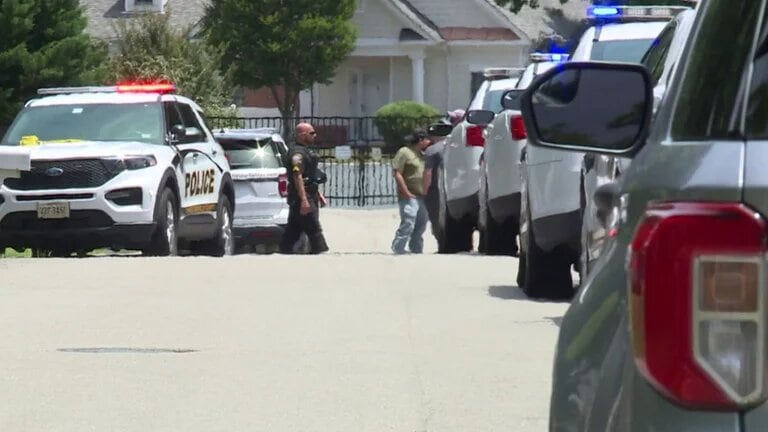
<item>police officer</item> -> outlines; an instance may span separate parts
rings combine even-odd
[[[287,226],[281,240],[280,249],[281,253],[288,254],[293,253],[293,247],[303,232],[307,235],[310,245],[310,253],[319,254],[329,250],[325,240],[319,220],[319,202],[324,200],[319,191],[318,185],[325,182],[325,175],[318,167],[319,158],[309,147],[315,142],[316,134],[311,124],[301,123],[296,126],[296,143],[289,151],[286,167],[288,171],[288,195],[289,213]]]

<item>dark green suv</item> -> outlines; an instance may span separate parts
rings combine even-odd
[[[643,66],[623,63],[568,62],[541,75],[523,95],[522,110],[531,145],[633,158],[619,185],[601,187],[598,206],[615,206],[618,215],[609,242],[563,318],[555,357],[550,417],[550,431],[731,431],[754,432],[768,430],[768,411],[766,381],[768,225],[768,0],[703,0],[675,76],[652,121],[651,77]]]

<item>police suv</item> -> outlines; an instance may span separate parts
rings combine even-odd
[[[620,175],[628,169],[631,159],[627,158],[587,153],[584,157],[582,172],[582,200],[583,212],[580,273],[583,281],[600,255],[606,242],[615,232],[612,228],[617,220],[616,207],[607,204],[603,197],[617,186]],[[679,58],[685,46],[696,15],[696,9],[681,11],[669,22],[656,41],[643,57],[642,63],[648,70],[651,76],[653,87],[653,107],[654,113],[663,98],[669,85]]]
[[[560,298],[573,296],[572,265],[579,266],[581,253],[582,207],[581,181],[584,153],[529,146],[526,151],[522,169],[523,183],[521,201],[521,222],[520,229],[521,251],[517,282],[526,294],[532,297]],[[673,15],[669,11],[678,11],[690,8],[593,6],[587,9],[587,17],[595,24],[584,31],[570,61],[613,61],[638,63]]]
[[[521,154],[526,144],[526,135],[519,103],[519,98],[535,76],[568,59],[568,54],[550,53],[531,53],[531,62],[525,69],[515,88],[504,93],[501,102],[503,111],[496,115],[485,128],[485,144],[480,166],[479,204],[480,208],[478,222],[484,253],[490,255],[517,255],[518,250],[516,239],[519,232],[521,176],[520,172]]]
[[[438,173],[438,187],[440,192],[438,239],[441,251],[452,253],[468,251],[472,250],[472,236],[477,226],[479,203],[478,199],[480,174],[480,160],[485,142],[484,129],[494,114],[501,111],[501,95],[506,89],[514,88],[522,71],[522,68],[489,68],[484,71],[485,80],[474,95],[463,120],[454,127],[451,133],[446,139],[442,168]],[[485,242],[481,237],[481,246]],[[490,111],[491,116],[485,115]]]
[[[39,89],[37,97],[27,102],[7,131],[0,145],[29,147],[32,167],[17,178],[6,178],[0,187],[0,247],[44,249],[61,256],[106,247],[114,249],[138,249],[149,255],[176,255],[181,247],[195,253],[205,253],[219,256],[233,253],[232,216],[236,205],[229,164],[222,149],[205,124],[201,108],[190,99],[174,94],[174,84],[125,84],[113,86]]]
[[[237,246],[249,247],[277,246],[287,224],[289,210],[287,201],[288,183],[287,172],[284,161],[289,151],[287,144],[275,128],[258,128],[256,129],[227,129],[215,130],[213,134],[217,141],[222,146],[229,161],[238,205],[234,214],[233,229]]]

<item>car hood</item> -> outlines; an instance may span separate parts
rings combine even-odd
[[[168,147],[157,145],[131,141],[121,142],[78,141],[72,142],[42,143],[30,147],[31,159],[36,160],[61,159],[86,158],[96,158],[117,157],[133,155],[139,155],[156,154],[160,151],[169,151]]]

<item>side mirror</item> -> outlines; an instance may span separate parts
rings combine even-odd
[[[514,89],[506,91],[502,96],[501,99],[501,105],[504,109],[511,110],[520,110],[521,104],[521,100],[522,96],[526,91],[523,89]]]
[[[183,125],[179,124],[177,124],[172,127],[171,131],[173,135],[173,139],[178,141],[186,137],[186,129]]]
[[[435,137],[444,137],[450,135],[453,129],[453,125],[440,123],[436,123],[428,126],[428,135]]]
[[[466,113],[466,119],[468,123],[475,125],[479,125],[484,126],[490,123],[494,119],[495,115],[494,111],[484,110],[471,110]]]
[[[200,138],[204,136],[204,135],[203,131],[198,128],[194,127],[188,127],[190,128],[185,128],[184,136],[188,138],[192,137],[195,138]]]
[[[652,89],[650,77],[645,67],[639,64],[614,63],[566,62],[538,76],[522,97],[521,108],[529,140],[533,145],[571,151],[592,152],[608,155],[623,156],[634,154],[643,144],[647,135],[652,114]]]

